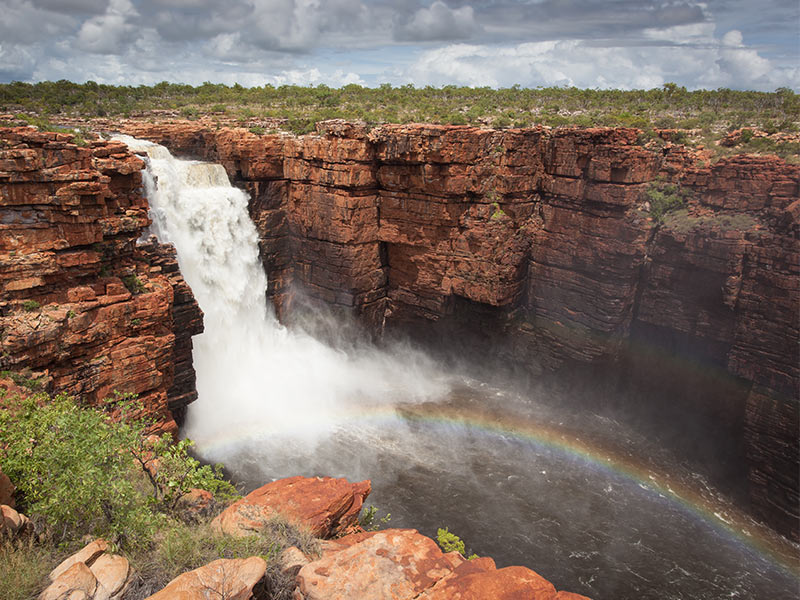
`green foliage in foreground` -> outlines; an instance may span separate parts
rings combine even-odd
[[[456,551],[470,560],[477,558],[477,555],[473,553],[468,556],[466,550],[464,541],[458,536],[453,533],[449,532],[448,528],[439,528],[437,532],[437,542],[445,553]]]
[[[20,509],[37,522],[46,534],[58,542],[74,541],[87,534],[106,537],[125,547],[143,547],[163,524],[179,498],[192,487],[201,487],[224,497],[235,494],[233,486],[222,479],[219,468],[204,466],[187,454],[191,443],[186,441],[172,447],[164,437],[151,444],[144,439],[148,423],[131,417],[136,406],[127,400],[109,403],[122,419],[114,422],[103,411],[79,407],[71,398],[61,395],[51,399],[39,395],[15,403],[14,409],[0,410],[0,463],[4,471],[17,486]],[[150,469],[156,461],[160,467],[154,475]]]
[[[526,127],[538,124],[553,126],[613,126],[697,129],[719,132],[742,127],[756,127],[769,132],[797,132],[800,125],[800,96],[786,87],[771,93],[723,89],[689,91],[672,83],[649,90],[599,90],[557,87],[522,88],[518,86],[500,89],[450,86],[417,88],[410,84],[397,87],[386,84],[373,88],[353,84],[334,89],[325,85],[301,87],[292,85],[251,87],[206,83],[196,87],[165,82],[152,86],[114,86],[88,82],[82,85],[62,80],[55,82],[0,84],[0,111],[33,113],[28,119],[40,119],[49,115],[84,117],[145,116],[152,111],[172,111],[177,116],[192,119],[204,114],[220,119],[236,120],[260,133],[265,119],[280,119],[280,127],[298,133],[313,131],[315,121],[334,118],[365,120],[369,124],[423,122],[461,125],[466,124],[499,127]]]
[[[380,527],[388,524],[391,519],[391,513],[387,513],[385,516],[378,518],[378,509],[374,506],[368,506],[363,509],[359,519],[359,524],[365,531],[377,531]]]

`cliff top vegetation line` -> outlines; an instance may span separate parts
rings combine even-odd
[[[79,84],[63,80],[55,82],[0,84],[0,111],[61,119],[123,116],[159,119],[167,117],[195,118],[207,114],[223,125],[237,124],[261,132],[283,129],[299,134],[313,131],[316,121],[337,118],[366,121],[370,125],[418,122],[495,127],[564,126],[611,126],[690,130],[682,141],[707,147],[735,129],[750,128],[775,137],[745,135],[737,145],[737,151],[750,152],[769,151],[782,155],[800,153],[797,135],[800,130],[800,96],[786,87],[771,93],[725,89],[689,91],[672,83],[649,90],[599,90],[557,87],[528,89],[516,86],[501,89],[448,86],[416,88],[412,85],[397,87],[385,84],[373,89],[353,84],[339,88],[284,85],[255,87],[206,83],[196,87],[165,82],[152,86],[113,86],[90,82]]]

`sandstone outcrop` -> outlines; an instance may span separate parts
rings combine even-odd
[[[553,585],[530,569],[522,567],[508,567],[498,570],[491,558],[479,558],[469,561],[455,551],[444,555],[434,541],[411,529],[390,529],[382,531],[355,534],[327,543],[321,557],[302,566],[297,575],[298,586],[295,595],[296,600],[348,600],[354,598],[369,598],[373,600],[410,600],[415,598],[429,600],[476,600],[490,598],[500,600],[509,600],[523,598],[534,600],[554,600],[559,597]]]
[[[271,519],[280,516],[297,526],[309,530],[315,537],[328,538],[343,533],[356,524],[365,499],[371,491],[371,485],[369,480],[353,484],[342,478],[321,477],[309,478],[298,476],[271,482],[255,490],[226,509],[212,521],[212,527],[223,533],[240,536],[251,534],[265,528]]]
[[[201,122],[147,123],[130,121],[113,126],[168,146],[175,153],[222,162],[234,182],[251,192],[250,212],[261,236],[261,251],[269,281],[269,293],[280,313],[298,294],[356,314],[377,333],[385,329],[416,330],[434,339],[458,340],[460,334],[536,374],[572,370],[577,366],[596,366],[594,373],[624,372],[623,380],[660,381],[670,395],[654,402],[664,404],[681,397],[697,397],[699,406],[687,402],[685,419],[709,412],[743,442],[753,512],[796,540],[800,539],[800,456],[797,433],[800,429],[800,358],[797,341],[800,335],[800,166],[772,157],[738,155],[707,165],[698,154],[666,140],[655,149],[639,145],[636,129],[536,129],[499,131],[437,125],[386,125],[372,130],[341,122],[318,123],[318,136],[258,135],[243,129],[217,129]],[[648,194],[660,181],[675,183],[688,199],[686,206],[659,219],[652,217]],[[641,364],[642,355],[662,356],[651,364]],[[670,370],[678,361],[687,366],[681,372]]]
[[[60,563],[49,575],[51,583],[39,596],[39,600],[118,600],[123,598],[131,579],[131,568],[127,559],[119,555],[107,553],[108,545],[105,540],[99,539],[90,543],[82,549]]]
[[[16,489],[15,487],[7,475],[0,470],[0,505],[7,505],[13,508],[15,507],[15,503],[14,496]]]
[[[12,507],[7,505],[0,505],[0,539],[15,539],[24,537],[33,533],[33,525],[29,518]]]
[[[135,243],[149,222],[141,181],[143,162],[118,142],[92,141],[86,147],[73,144],[71,135],[21,128],[0,128],[0,341],[2,370],[32,369],[46,374],[47,391],[67,393],[97,403],[117,392],[138,394],[147,412],[156,418],[164,431],[177,429],[170,408],[178,411],[194,398],[194,373],[191,363],[191,335],[202,330],[201,314],[178,270],[173,251],[153,244],[144,249]]]
[[[253,597],[253,589],[263,578],[266,571],[266,562],[261,557],[251,557],[246,559],[220,559],[194,570],[179,576],[172,581],[162,590],[151,596],[146,600],[206,600],[212,598],[223,598],[227,600],[247,600]]]

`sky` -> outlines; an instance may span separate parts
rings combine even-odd
[[[654,88],[670,81],[691,89],[723,87],[769,91],[785,86],[800,92],[800,0],[491,0],[0,0],[0,82],[56,80],[87,81],[124,85],[154,84],[163,81],[198,85],[206,81],[251,86],[292,84],[341,86],[352,83],[363,85],[462,85],[499,87],[574,86],[584,88]]]

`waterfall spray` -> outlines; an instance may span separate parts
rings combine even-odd
[[[373,348],[343,352],[324,344],[298,328],[290,330],[281,325],[265,299],[267,281],[259,256],[257,231],[247,212],[248,194],[232,186],[221,165],[174,159],[165,147],[126,136],[118,136],[135,152],[148,155],[144,179],[153,221],[151,232],[161,241],[175,244],[182,273],[204,313],[204,333],[194,338],[193,360],[197,376],[198,400],[190,406],[184,432],[195,440],[200,451],[221,432],[232,433],[241,441],[288,439],[313,443],[337,428],[341,418],[356,406],[390,405],[399,401],[406,403],[440,397],[448,388],[422,354],[410,351],[388,354]]]

